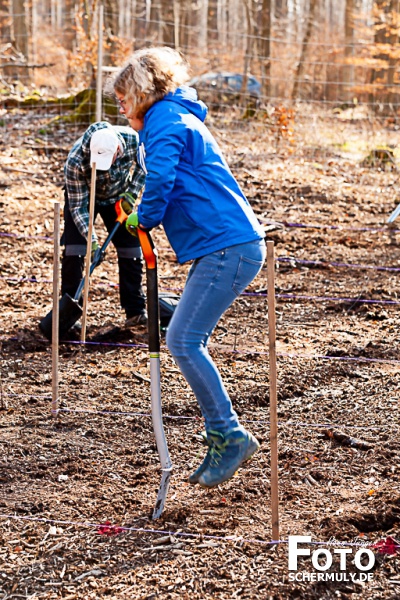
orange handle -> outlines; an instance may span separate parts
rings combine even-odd
[[[157,266],[157,257],[154,248],[153,242],[149,232],[145,231],[138,227],[136,230],[147,268],[150,269],[155,269]]]
[[[122,207],[122,199],[121,199],[116,203],[115,208],[117,215],[117,219],[115,220],[122,224],[126,221],[129,215],[126,213]]]

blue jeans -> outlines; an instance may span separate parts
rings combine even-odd
[[[232,246],[195,260],[190,269],[183,293],[169,325],[166,336],[166,343],[179,368],[195,394],[205,421],[206,430],[214,430],[224,433],[239,425],[238,417],[233,407],[218,370],[208,352],[207,345],[211,334],[222,315],[259,272],[265,259],[266,250],[264,239]]]

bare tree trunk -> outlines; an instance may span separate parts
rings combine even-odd
[[[344,54],[345,58],[345,66],[343,76],[343,80],[345,85],[344,90],[344,99],[348,101],[351,100],[352,94],[352,87],[354,84],[354,66],[352,62],[354,55],[354,21],[356,5],[356,0],[346,0],[345,11],[345,50]]]
[[[308,46],[311,36],[313,28],[318,0],[310,0],[310,3],[306,29],[302,44],[301,54],[296,70],[295,74],[293,87],[291,95],[292,100],[296,99],[298,94],[300,82],[304,75],[305,67],[305,61],[307,54],[308,50]]]
[[[104,0],[104,25],[106,48],[105,46],[103,58],[104,65],[108,65],[112,64],[112,57],[116,49],[117,39],[119,27],[119,21],[118,8],[114,0]]]
[[[91,29],[89,20],[90,18],[90,12],[88,0],[83,0],[83,29],[87,37],[90,38],[90,33]]]
[[[63,35],[64,45],[67,50],[73,52],[76,46],[76,38],[75,15],[75,0],[65,0],[64,11],[64,16],[63,20],[64,24],[63,31]]]
[[[180,47],[180,9],[180,5],[179,0],[173,0],[173,6],[174,28],[174,47],[177,49],[181,48]]]
[[[226,0],[217,0],[217,20],[218,38],[219,42],[223,45],[224,49],[226,47],[227,39],[227,9]]]
[[[21,64],[29,63],[30,54],[29,49],[30,43],[28,31],[28,15],[26,9],[25,0],[11,0],[11,44],[13,51],[13,63],[17,62]],[[5,75],[20,79],[21,75],[25,80],[30,78],[31,75],[30,70],[23,67],[23,71],[14,64],[10,69],[7,68],[4,72]]]
[[[86,39],[83,46],[87,46],[87,41],[92,41],[97,32],[93,31],[96,24],[96,16],[97,0],[83,0],[83,13],[78,15],[82,17],[82,26]],[[96,81],[95,66],[92,61],[88,58],[85,64],[85,70],[88,81],[90,79],[89,88],[96,88]]]
[[[243,0],[245,10],[247,27],[246,38],[245,56],[244,59],[243,75],[241,91],[243,104],[248,101],[247,91],[248,77],[252,67],[252,63],[254,55],[257,54],[255,47],[255,43],[257,31],[256,16],[257,0]]]
[[[262,4],[261,25],[260,54],[261,68],[261,74],[262,94],[268,98],[271,94],[271,22],[272,0],[263,0]]]
[[[180,36],[180,47],[184,52],[185,54],[189,52],[193,44],[192,40],[192,36],[196,26],[198,16],[197,11],[193,10],[190,0],[181,0],[180,19],[180,27],[181,31]]]
[[[244,96],[247,88],[248,75],[250,68],[250,59],[252,48],[252,43],[251,43],[253,31],[253,22],[251,8],[250,4],[253,0],[243,0],[244,5],[246,14],[247,33],[246,38],[246,43],[244,60],[243,73],[242,86],[241,91]]]
[[[146,5],[144,0],[132,0],[131,8],[132,14],[132,37],[134,41],[134,47],[139,48],[140,46],[138,42],[145,39],[146,23],[145,24]]]
[[[115,0],[103,0],[104,8],[104,25],[107,35],[114,36],[118,35],[119,21],[118,8],[116,4]]]
[[[155,29],[158,23],[158,43],[173,47],[175,43],[175,0],[172,3],[171,0],[160,0],[160,4],[155,5],[150,18],[155,22],[154,26],[154,36],[155,34]],[[179,35],[179,29],[178,31],[178,37]]]
[[[228,40],[229,48],[236,50],[241,46],[240,37],[240,32],[242,25],[242,5],[239,0],[230,0],[229,5],[229,25],[230,23],[229,31]]]
[[[208,0],[202,0],[200,8],[199,23],[199,36],[198,41],[199,49],[202,50],[206,49],[208,41],[207,31],[208,31],[207,24],[208,26]]]
[[[293,0],[294,25],[295,35],[296,41],[300,41],[301,37],[302,29],[301,25],[302,23],[302,16],[303,16],[301,8],[300,0]]]
[[[2,62],[5,64],[9,62],[6,57],[10,54],[15,59],[15,48],[13,48],[12,27],[12,19],[11,8],[9,0],[0,0],[0,38],[2,43],[4,54]],[[14,77],[16,73],[12,66],[8,67],[4,67],[1,73],[5,80],[9,77]],[[9,65],[12,65],[11,61]]]
[[[118,21],[118,36],[126,38],[134,38],[134,33],[135,19],[137,18],[136,9],[137,0],[119,0]]]
[[[50,22],[52,27],[54,27],[61,28],[62,24],[62,0],[50,0]]]
[[[63,0],[56,0],[56,25],[60,30],[63,24]]]
[[[399,8],[399,0],[391,0],[390,4],[391,12],[391,16],[389,22],[389,42],[391,46],[389,53],[388,70],[387,82],[388,86],[387,100],[388,104],[397,104],[397,100],[398,96],[397,91],[397,86],[395,83],[395,77],[397,68],[398,60],[399,27],[399,21],[400,17]]]
[[[127,36],[133,38],[135,37],[136,22],[138,18],[137,4],[137,0],[128,0],[129,7],[129,18],[127,14],[126,23],[127,21]]]
[[[373,70],[371,74],[371,83],[376,84],[377,95],[379,98],[380,102],[391,103],[396,96],[393,86],[397,60],[396,54],[397,50],[396,46],[399,40],[398,28],[399,10],[399,4],[398,0],[374,0],[375,29],[374,42],[378,49],[373,53],[373,57],[388,64],[385,67]],[[370,100],[374,103],[376,100],[372,93]]]
[[[286,18],[287,14],[288,6],[288,1],[286,0],[275,0],[275,11],[274,9],[275,18],[278,19]]]
[[[217,0],[208,0],[208,7],[209,5],[207,25],[208,31],[208,41],[212,43],[213,42],[218,40],[218,33],[217,10]]]
[[[27,16],[25,8],[25,0],[12,0],[12,10],[13,38],[13,44],[17,51],[21,53],[25,58],[27,62],[29,58],[29,42],[28,37]]]
[[[30,37],[31,45],[31,59],[34,64],[37,59],[37,50],[38,28],[37,2],[37,0],[31,0],[31,17],[30,21],[31,25]]]
[[[11,23],[12,23],[10,11],[10,4],[9,0],[0,0],[0,39],[2,40],[2,44],[11,43]]]

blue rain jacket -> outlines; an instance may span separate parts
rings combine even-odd
[[[203,122],[207,113],[207,106],[197,99],[197,93],[193,88],[182,86],[173,93],[169,93],[151,107],[145,115],[143,130],[139,132],[140,145],[138,153],[139,162],[146,173],[145,188],[138,211],[139,222],[146,228],[152,228],[162,223],[169,241],[180,263],[195,259],[233,245],[240,244],[263,238],[264,232],[248,202],[231,172],[215,140]]]

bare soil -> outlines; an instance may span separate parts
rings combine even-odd
[[[211,349],[240,417],[261,441],[261,451],[232,480],[210,492],[188,484],[187,477],[206,453],[199,439],[202,423],[197,404],[167,350],[163,349],[161,367],[164,422],[174,468],[166,508],[158,522],[150,519],[161,477],[150,417],[150,390],[145,330],[125,330],[118,297],[116,257],[113,248],[95,272],[90,293],[88,345],[82,350],[73,334],[60,345],[60,418],[51,417],[51,347],[38,330],[38,321],[50,310],[52,293],[52,201],[61,200],[62,166],[75,135],[62,130],[42,139],[28,115],[21,115],[20,126],[7,131],[2,145],[0,293],[2,305],[0,430],[0,582],[1,598],[138,599],[312,599],[354,598],[395,600],[400,595],[399,547],[390,552],[377,552],[371,582],[303,582],[289,581],[287,536],[310,535],[313,542],[343,541],[360,544],[400,538],[399,437],[399,231],[387,228],[387,218],[396,205],[398,178],[397,165],[366,162],[331,147],[289,142],[280,129],[260,135],[259,127],[245,126],[231,131],[215,120],[214,129],[231,166],[275,244],[276,264],[278,381],[280,544],[272,545],[270,498],[269,378],[266,268],[221,320],[212,337]],[[159,252],[160,290],[182,290],[189,265],[178,265],[161,228],[153,232]],[[316,572],[308,557],[299,560],[299,572]],[[340,572],[337,554],[329,572]],[[350,556],[348,573],[357,571]]]

